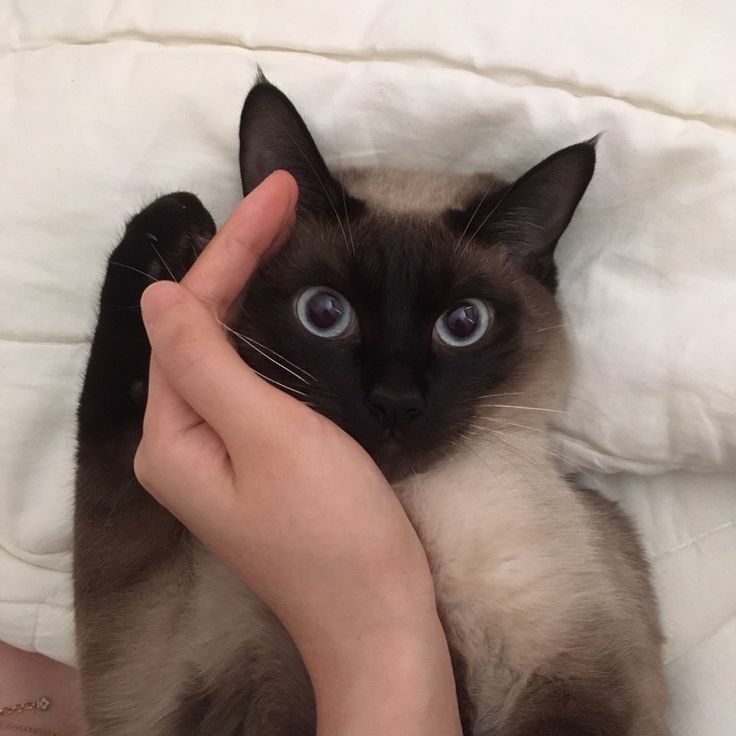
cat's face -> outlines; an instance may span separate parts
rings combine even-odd
[[[358,198],[343,187],[327,168],[301,119],[285,97],[263,80],[248,95],[241,120],[241,169],[246,193],[278,167],[291,171],[300,187],[297,223],[292,239],[259,273],[231,318],[231,325],[250,342],[237,341],[242,356],[257,370],[338,424],[365,448],[388,476],[394,479],[425,468],[455,446],[483,398],[525,367],[525,332],[534,310],[534,292],[555,281],[551,255],[593,173],[594,147],[585,143],[554,155],[510,186],[502,183],[465,191],[458,202],[438,201],[436,211],[413,212],[403,205],[395,212],[373,205],[369,197]]]
[[[459,237],[440,220],[377,217],[365,216],[352,222],[347,242],[336,224],[307,222],[299,225],[291,241],[255,280],[243,305],[243,312],[234,322],[238,331],[268,346],[303,370],[284,371],[240,342],[243,357],[252,363],[256,357],[258,370],[302,393],[312,406],[351,434],[391,477],[424,467],[437,452],[450,447],[475,409],[478,397],[488,393],[516,367],[524,307],[511,274],[504,274],[503,261],[469,247],[448,258]]]

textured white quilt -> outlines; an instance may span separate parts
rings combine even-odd
[[[104,265],[126,216],[156,195],[174,189],[194,190],[220,221],[239,197],[236,131],[240,104],[258,63],[300,108],[329,159],[336,163],[483,170],[513,176],[558,148],[602,132],[597,174],[560,248],[561,294],[577,360],[566,417],[558,423],[557,439],[566,456],[633,513],[652,557],[669,640],[667,652],[675,736],[729,736],[736,733],[736,6],[731,0],[573,2],[410,0],[400,3],[221,0],[217,3],[68,1],[0,3],[0,534],[0,639],[73,662],[69,548],[76,404]]]

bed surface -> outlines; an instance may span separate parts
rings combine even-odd
[[[236,138],[239,109],[257,65],[294,100],[332,164],[488,170],[511,178],[556,149],[602,132],[596,177],[559,247],[560,295],[576,358],[566,414],[557,421],[555,440],[571,465],[585,469],[591,483],[622,502],[638,523],[653,563],[668,638],[667,651],[675,736],[736,735],[736,269],[736,4],[723,0],[691,4],[652,2],[557,3],[549,7],[529,2],[468,3],[411,1],[399,4],[321,3],[318,9],[294,2],[221,2],[185,10],[172,0],[154,3],[65,2],[0,4],[0,223],[0,582],[0,639],[72,663],[74,655],[69,569],[76,408],[105,261],[128,216],[159,194],[182,188],[194,191],[220,223],[239,197]]]

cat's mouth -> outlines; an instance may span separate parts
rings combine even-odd
[[[354,416],[359,413],[354,412],[350,423],[341,424],[342,428],[356,440],[371,457],[389,482],[395,483],[417,474],[427,472],[445,453],[441,450],[444,446],[445,432],[440,428],[441,422],[435,417],[433,422],[424,417],[417,417],[415,421],[405,423],[401,426],[389,426],[363,414],[362,421],[356,421]]]
[[[398,482],[425,469],[422,464],[417,462],[412,459],[413,454],[407,446],[406,442],[397,436],[387,433],[386,437],[376,449],[370,453],[372,458],[389,482],[394,483]]]

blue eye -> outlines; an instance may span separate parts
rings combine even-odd
[[[348,301],[340,293],[326,287],[308,287],[301,292],[297,298],[295,305],[297,318],[308,331],[317,336],[328,339],[338,338],[346,334],[354,323],[354,310]]]
[[[469,298],[456,304],[441,315],[435,324],[434,337],[441,342],[450,347],[466,347],[478,342],[488,331],[493,322],[494,315],[491,306],[481,299]]]

